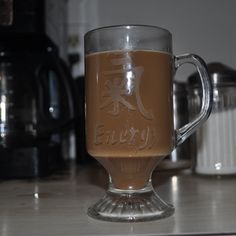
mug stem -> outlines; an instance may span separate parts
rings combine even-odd
[[[103,198],[88,209],[88,215],[93,218],[106,221],[117,222],[140,222],[154,220],[167,217],[174,213],[174,207],[171,205],[165,202],[158,196],[154,190],[152,185],[151,178],[147,181],[145,186],[143,188],[134,190],[125,190],[114,188],[111,177],[110,176],[109,186],[108,190]]]

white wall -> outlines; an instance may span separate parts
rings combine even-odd
[[[79,53],[81,59],[73,66],[72,70],[72,74],[74,78],[75,78],[84,74],[84,60],[83,62],[84,54],[84,43],[83,41],[84,35],[89,29],[96,28],[98,23],[98,17],[97,15],[99,10],[97,4],[98,6],[98,0],[68,0],[67,11],[68,9],[67,29],[68,27],[68,41],[67,39],[68,47],[68,53]]]
[[[175,54],[190,52],[198,54],[207,62],[220,61],[232,67],[236,68],[236,12],[236,0],[85,0],[85,6],[87,15],[85,16],[88,23],[88,29],[99,26],[104,26],[116,24],[148,24],[160,26],[166,28],[172,32],[173,36],[173,50]],[[186,69],[181,69],[177,75],[180,80],[185,80],[187,76],[192,70],[188,65]],[[96,13],[91,7],[92,3],[98,7]],[[92,16],[97,14],[96,23]]]
[[[67,0],[48,0],[46,1],[45,2],[45,8],[46,12],[45,16],[46,24],[46,31],[49,36],[59,47],[60,56],[65,60],[67,59],[67,13],[69,13],[65,10],[67,6]],[[60,17],[57,16],[60,15]]]

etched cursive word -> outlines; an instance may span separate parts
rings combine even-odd
[[[104,125],[102,124],[96,126],[94,134],[94,144],[99,145],[104,145],[102,144],[111,145],[125,144],[129,145],[134,146],[139,150],[146,149],[150,149],[156,143],[157,139],[157,132],[155,128],[153,127],[146,126],[145,128],[139,129],[141,128],[129,127],[125,127],[119,130],[116,130],[106,129]]]

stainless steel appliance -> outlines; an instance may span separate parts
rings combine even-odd
[[[185,82],[174,81],[173,88],[173,103],[174,121],[174,125],[175,129],[177,129],[183,126],[189,122],[188,96],[187,86]],[[157,166],[158,171],[159,170],[169,170],[176,169],[174,170],[181,169],[190,168],[191,166],[190,145],[190,141],[191,140],[187,139],[180,145]]]

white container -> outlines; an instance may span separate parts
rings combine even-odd
[[[213,63],[208,65],[210,75],[212,80],[213,88],[213,107],[212,114],[204,125],[197,131],[195,136],[192,137],[192,154],[195,160],[194,167],[194,171],[199,174],[222,175],[236,174],[236,71],[231,69],[230,68],[218,63]],[[190,112],[193,117],[200,108],[201,92],[199,86],[195,81],[195,74],[189,78],[190,96],[189,103],[190,101]]]

